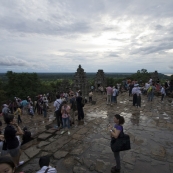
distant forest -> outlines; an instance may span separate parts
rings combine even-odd
[[[75,73],[36,73],[40,79],[40,80],[45,81],[54,81],[60,79],[69,79],[73,80]],[[105,73],[105,77],[107,78],[122,79],[130,77],[132,77],[130,76],[136,73]],[[87,78],[90,80],[95,78],[96,74],[97,73],[86,73]],[[6,73],[0,73],[0,77],[2,81],[7,81],[8,79],[6,75]],[[170,79],[170,77],[165,75],[161,73],[159,73],[159,76],[160,80],[166,79]],[[32,73],[27,73],[30,74]]]
[[[59,79],[73,79],[75,74],[76,73],[36,73],[41,80],[44,81],[53,81]],[[125,78],[133,74],[134,73],[105,73],[105,77],[110,78]],[[97,73],[86,73],[86,75],[88,79],[92,79],[95,78],[96,74]],[[9,78],[7,78],[6,73],[0,73],[0,76],[1,80],[5,81]]]

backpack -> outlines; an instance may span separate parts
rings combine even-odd
[[[153,92],[152,91],[152,86],[150,86],[147,91],[147,93]]]
[[[117,97],[119,94],[119,92],[116,88],[115,91],[114,91]]]
[[[56,101],[59,105],[58,111],[57,109],[56,112],[61,113],[62,103],[63,102],[59,103],[58,101]]]

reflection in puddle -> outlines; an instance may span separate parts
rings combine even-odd
[[[93,118],[101,118],[99,117],[103,118],[107,118],[107,113],[108,115],[107,111],[102,111],[104,110],[98,111],[98,110],[95,112],[86,113],[86,116],[88,119]]]

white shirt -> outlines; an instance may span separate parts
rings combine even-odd
[[[57,173],[57,172],[56,168],[50,167],[52,166],[46,167],[48,166],[43,166],[40,170],[35,173],[45,173],[46,169],[49,168],[47,172],[48,173]]]
[[[118,90],[115,88],[114,87],[112,96],[117,96],[117,94]]]
[[[132,94],[137,94],[137,89],[138,91],[137,87],[133,87],[132,92]]]
[[[54,103],[55,111],[57,111],[58,110],[60,105],[62,101],[61,99],[57,99]]]
[[[167,95],[166,94],[165,89],[162,87],[161,90],[161,94]]]

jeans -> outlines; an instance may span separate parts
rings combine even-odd
[[[22,121],[20,115],[18,115],[18,124],[21,123],[22,123]]]
[[[162,93],[161,100],[162,102],[163,100],[165,95],[163,94]]]
[[[47,111],[42,110],[44,111],[43,112],[44,118],[48,117],[47,116]]]
[[[148,94],[148,101],[152,101],[154,96],[154,94],[155,93],[151,92],[149,93]]]
[[[62,118],[63,126],[63,128],[68,127],[69,130],[70,126],[70,122],[69,117],[65,118]]]
[[[114,152],[114,156],[116,161],[116,168],[119,169],[120,169],[120,152]]]
[[[116,96],[112,96],[111,101],[112,99],[112,103],[117,103],[117,97]]]
[[[111,95],[107,95],[107,104],[109,104],[110,103],[111,105]]]

